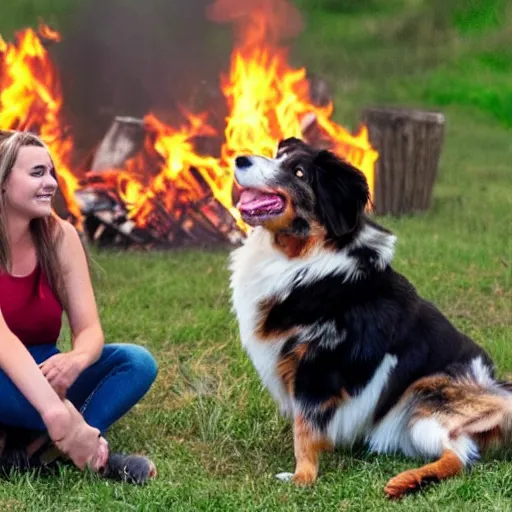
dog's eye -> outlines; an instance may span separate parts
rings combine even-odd
[[[300,178],[303,178],[304,176],[304,171],[299,167],[295,169],[295,175]]]

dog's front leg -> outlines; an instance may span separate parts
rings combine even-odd
[[[293,481],[299,485],[311,485],[317,478],[318,474],[320,449],[318,441],[315,437],[312,428],[300,415],[295,418],[294,427],[294,450],[296,462],[296,466]]]
[[[293,474],[287,473],[282,473],[275,476],[282,480],[291,480],[298,485],[304,486],[313,484],[318,477],[319,463],[319,455],[324,451],[332,449],[332,444],[328,441],[318,432],[300,415],[295,417],[293,433],[294,433],[294,450],[296,462],[295,472]]]

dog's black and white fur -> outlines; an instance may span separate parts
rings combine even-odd
[[[282,479],[292,478],[298,484],[310,484],[317,478],[319,453],[335,446],[365,442],[374,452],[403,454],[435,460],[426,466],[400,474],[387,484],[386,494],[395,498],[427,481],[454,476],[491,444],[507,442],[512,426],[512,395],[510,385],[495,380],[492,360],[481,347],[456,329],[433,304],[421,298],[407,279],[391,268],[396,237],[364,215],[370,194],[364,174],[326,150],[316,150],[296,138],[281,142],[275,159],[252,155],[236,158],[236,180],[249,199],[239,205],[244,220],[255,226],[241,247],[232,253],[232,297],[243,344],[263,383],[283,412],[294,421],[295,472],[277,475]]]

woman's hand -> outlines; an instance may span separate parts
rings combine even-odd
[[[65,411],[60,411],[59,414],[48,418],[45,421],[50,437],[60,451],[68,456],[78,468],[83,469],[87,466],[96,471],[105,466],[109,453],[107,440],[100,436],[99,430],[88,425],[84,419],[70,401],[64,400]]]
[[[78,377],[87,367],[87,357],[83,354],[78,352],[70,351],[71,352],[59,353],[49,358],[39,365],[43,374],[56,392],[61,398],[65,398],[68,390]]]

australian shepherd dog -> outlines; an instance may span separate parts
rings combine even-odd
[[[490,447],[510,441],[512,429],[512,384],[495,379],[492,359],[479,345],[457,330],[433,304],[421,298],[408,280],[391,268],[396,236],[368,218],[365,212],[369,199],[369,188],[363,173],[326,150],[317,150],[295,138],[281,141],[275,158],[251,155],[236,157],[235,176],[241,192],[238,207],[245,222],[254,227],[242,245],[231,254],[231,288],[242,344],[263,383],[283,414],[292,419],[295,461],[295,473],[281,473],[276,477],[303,485],[312,484],[318,477],[320,452],[364,442],[375,453],[399,453],[423,459],[426,465],[401,473],[390,480],[384,490],[387,496],[396,498],[427,483],[455,476]]]

